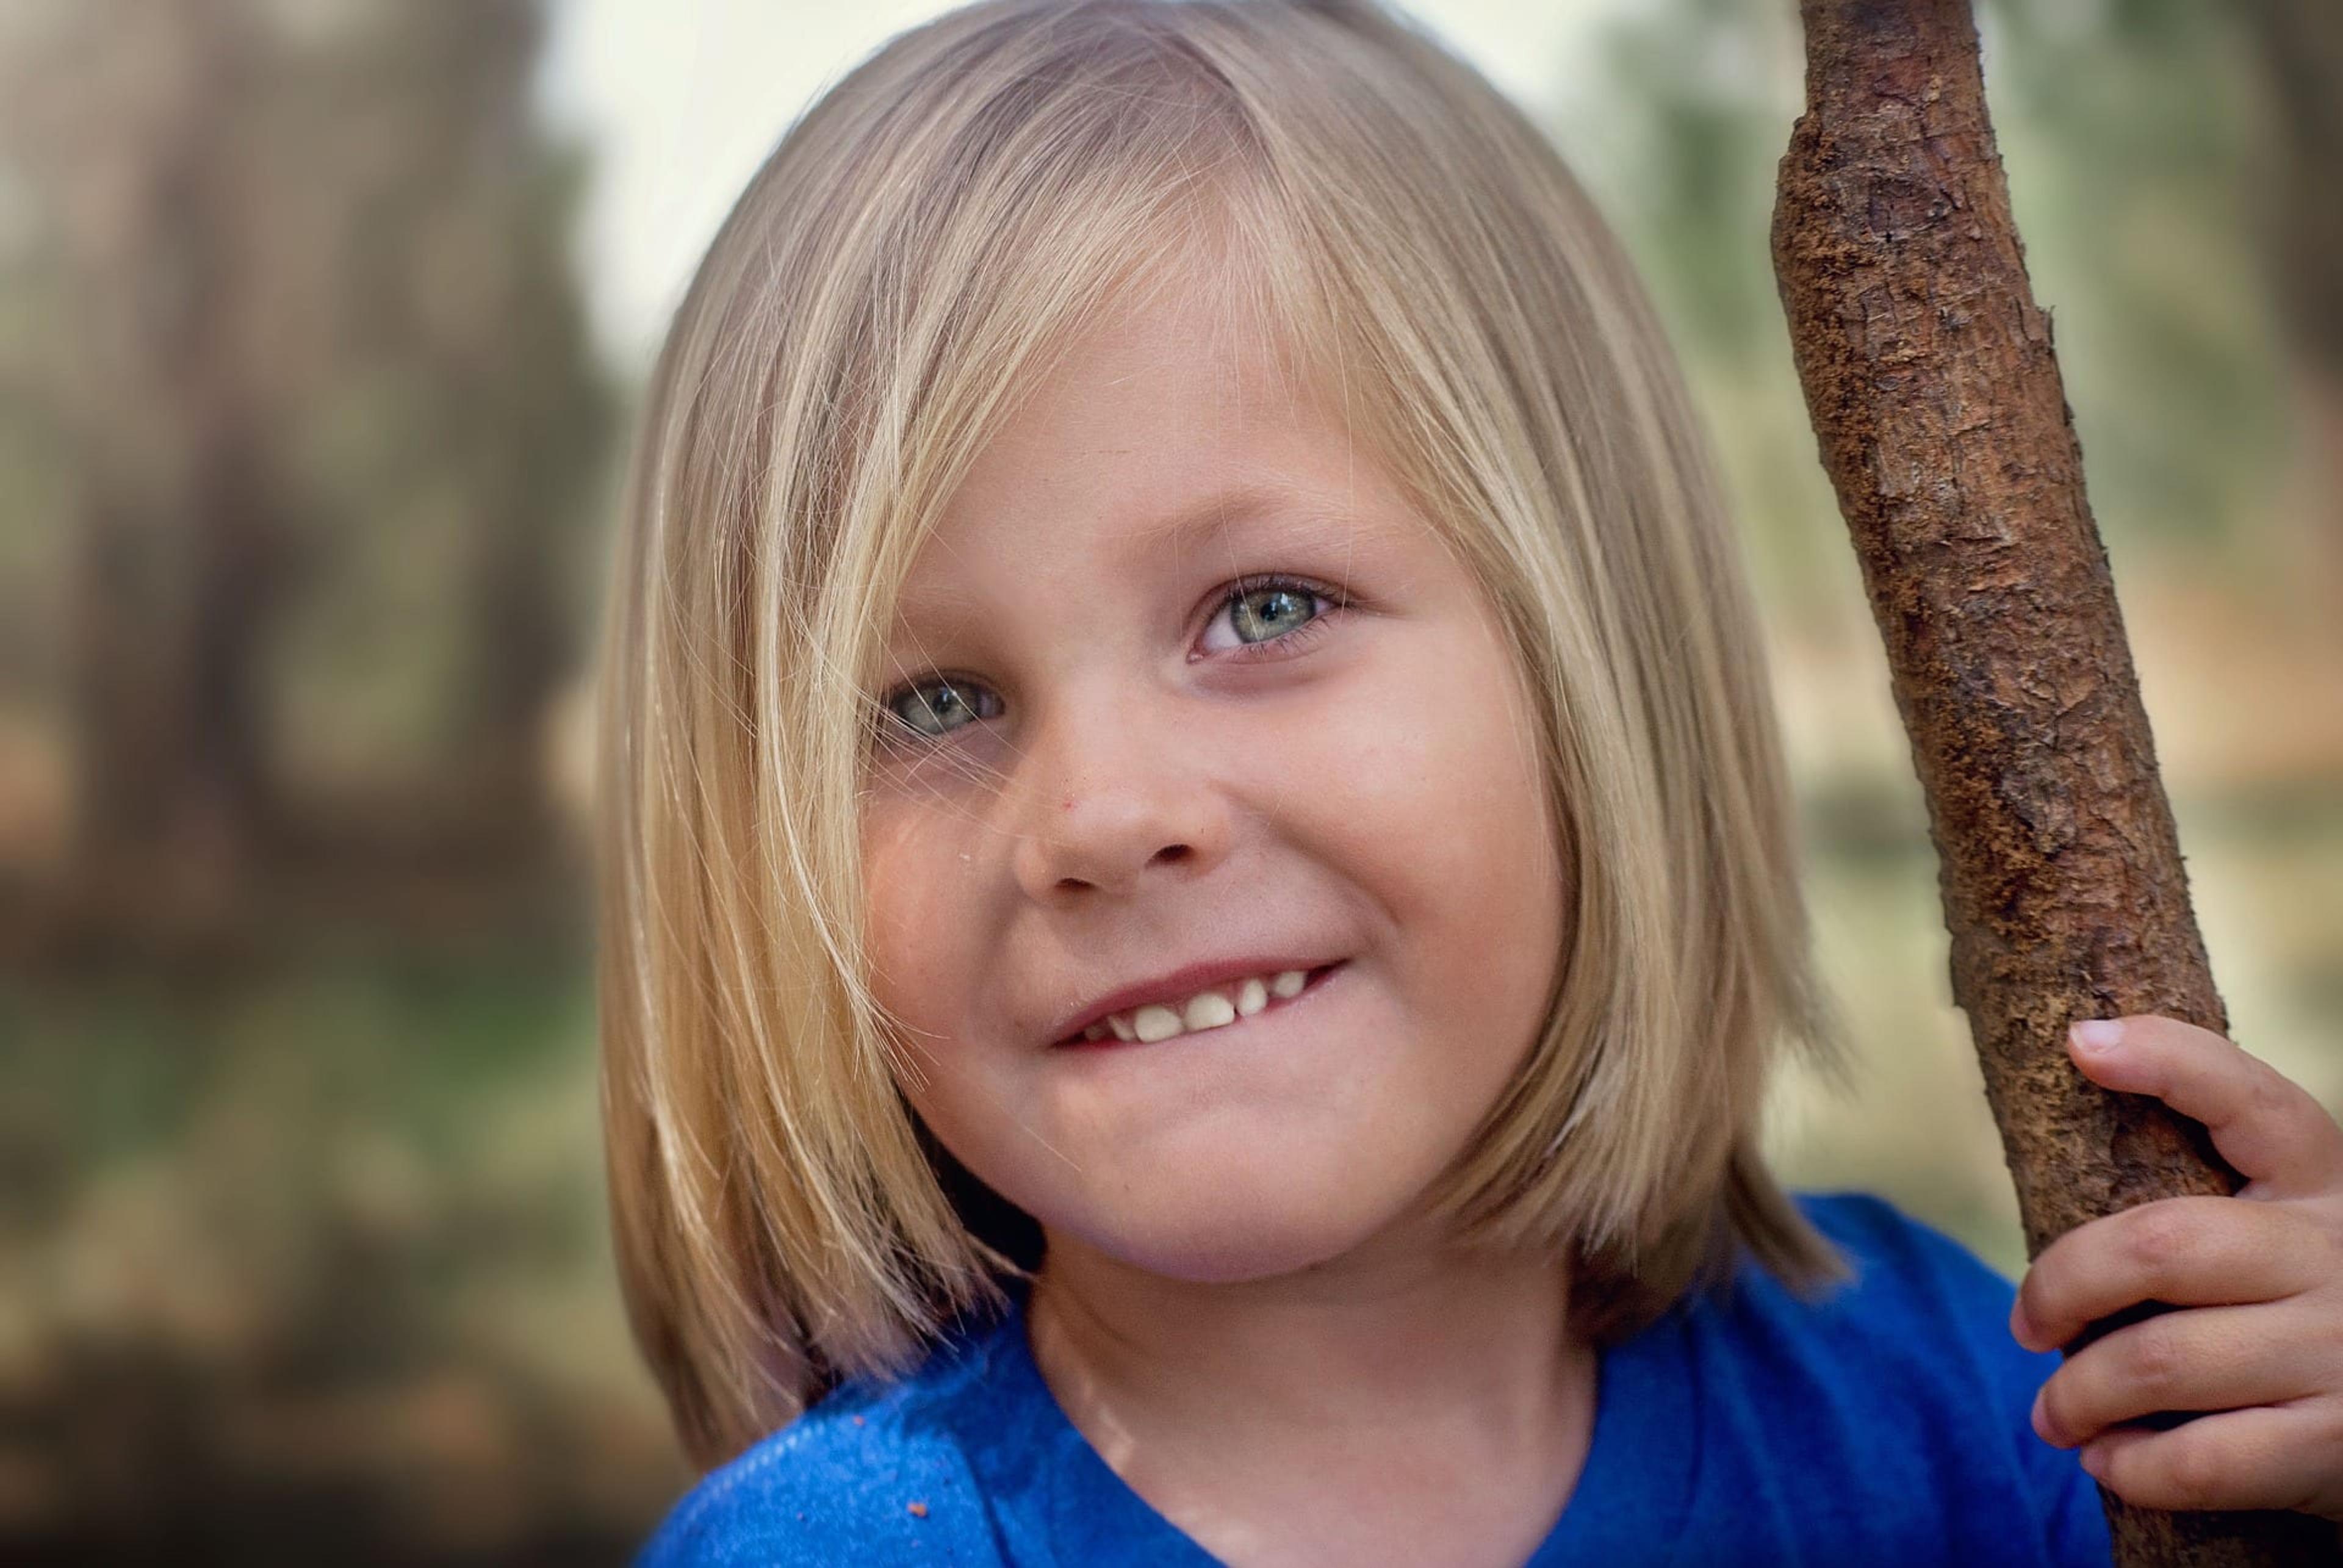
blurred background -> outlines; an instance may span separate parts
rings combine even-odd
[[[588,860],[589,666],[625,432],[658,338],[708,237],[765,152],[820,87],[935,4],[796,0],[9,0],[0,10],[0,1556],[36,1558],[620,1563],[690,1479],[625,1333],[605,1235],[595,1096]],[[1987,85],[2037,297],[2048,307],[2207,941],[2238,1041],[2343,1111],[2343,15],[2328,0],[1985,0]],[[1933,853],[1870,613],[1805,418],[1766,255],[1775,166],[1799,105],[1800,45],[1791,0],[1419,0],[1410,6],[1544,123],[1644,263],[1726,459],[1767,617],[1826,970],[1866,1057],[1861,1096],[1845,1103],[1785,1080],[1770,1136],[1793,1184],[1878,1191],[2016,1274],[2025,1263],[2013,1199],[1947,971]]]

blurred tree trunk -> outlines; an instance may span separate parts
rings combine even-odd
[[[233,122],[237,100],[249,90],[255,37],[219,0],[140,0],[136,17],[116,7],[116,45],[137,52],[150,95],[131,113],[81,120],[72,142],[63,235],[81,342],[86,345],[70,420],[83,464],[75,572],[70,721],[76,809],[70,869],[86,917],[107,926],[211,927],[228,916],[274,826],[256,672],[272,616],[283,532],[244,356],[251,315],[236,227],[248,199]]]
[[[2313,531],[2311,552],[2332,614],[2328,624],[2343,626],[2343,5],[2335,0],[2249,0],[2241,12],[2254,35],[2271,91],[2274,173],[2264,206],[2266,241],[2288,347],[2297,365],[2301,435],[2306,446],[2305,526]]]
[[[450,186],[470,187],[468,236],[498,241],[472,251],[467,310],[445,310],[436,351],[450,385],[463,388],[463,404],[482,417],[461,437],[475,479],[480,525],[466,560],[458,612],[468,619],[462,828],[474,843],[528,857],[545,846],[552,821],[548,795],[546,717],[575,657],[555,564],[563,558],[559,498],[577,492],[569,444],[604,428],[578,375],[574,295],[558,286],[566,264],[560,209],[568,193],[533,161],[527,85],[543,25],[535,0],[497,0],[471,6],[461,28],[437,27],[433,48],[469,78],[460,134],[447,152]]]
[[[2293,347],[2330,378],[2343,384],[2343,8],[2331,0],[2248,0],[2243,11],[2256,37],[2271,87],[2281,182],[2271,211],[2273,268]]]

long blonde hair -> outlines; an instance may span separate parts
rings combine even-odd
[[[608,1182],[622,1281],[634,1328],[694,1460],[714,1466],[849,1376],[898,1376],[960,1314],[1001,1308],[1003,1277],[1038,1263],[1033,1223],[967,1175],[917,1123],[863,960],[857,795],[880,639],[897,584],[965,467],[1063,347],[1111,301],[1175,276],[1212,279],[1241,324],[1326,387],[1490,594],[1538,700],[1541,747],[1574,901],[1545,1028],[1435,1198],[1468,1243],[1567,1251],[1581,1327],[1602,1341],[1629,1333],[1731,1267],[1738,1247],[1801,1290],[1845,1272],[1761,1163],[1757,1123],[1772,1066],[1786,1046],[1843,1084],[1848,1063],[1834,1010],[1812,973],[1785,781],[1755,616],[1704,440],[1671,351],[1622,251],[1550,144],[1515,106],[1413,25],[1366,0],[982,0],[897,36],[835,85],[783,137],[722,226],[677,313],[649,385],[616,556],[601,679],[599,1000]]]

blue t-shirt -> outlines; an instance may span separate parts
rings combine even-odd
[[[1813,1305],[1802,1302],[1745,1257],[1730,1292],[1687,1295],[1647,1330],[1600,1352],[1595,1422],[1583,1471],[1554,1529],[1524,1566],[1792,1564],[2108,1564],[2112,1548],[2096,1486],[2071,1451],[2052,1447],[2031,1431],[2029,1407],[2061,1357],[2023,1349],[2006,1330],[2015,1286],[1954,1240],[1872,1195],[1847,1193],[1793,1193],[1795,1203],[1842,1250],[1857,1273]],[[911,1377],[890,1388],[852,1380],[706,1479],[675,1508],[639,1559],[644,1568],[898,1563],[1056,1568],[1204,1568],[1217,1561],[1126,1485],[1064,1415],[1030,1355],[1020,1294],[1010,1313],[937,1349]]]

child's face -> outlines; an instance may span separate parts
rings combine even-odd
[[[1212,314],[1178,297],[1111,322],[1081,345],[977,462],[915,566],[889,647],[892,737],[875,750],[863,831],[878,994],[906,1023],[925,1081],[905,1091],[930,1129],[976,1175],[1042,1223],[1053,1247],[1087,1246],[1152,1273],[1200,1282],[1263,1277],[1329,1260],[1385,1232],[1459,1151],[1527,1051],[1563,947],[1564,889],[1523,680],[1477,588],[1365,448],[1216,340]],[[1309,991],[1216,1030],[1098,1048],[1053,1044],[1094,1000],[1205,960],[1344,960]],[[1259,482],[1284,498],[1256,512],[1221,511],[1174,538],[1146,530],[1232,486]],[[1349,593],[1348,609],[1294,588],[1228,596],[1237,578],[1278,573]]]

